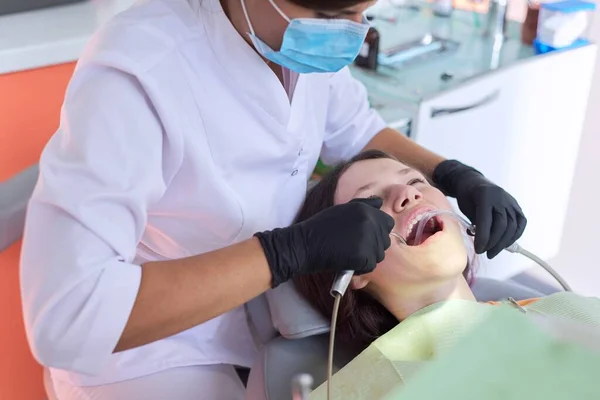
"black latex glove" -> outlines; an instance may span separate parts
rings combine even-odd
[[[500,187],[489,181],[478,171],[455,160],[446,160],[437,166],[433,175],[433,182],[447,195],[456,198],[460,209],[476,226],[475,242],[475,251],[479,254],[486,252],[489,259],[493,258],[520,238],[526,227],[527,221],[517,201],[508,193]]]
[[[304,221],[289,227],[255,234],[261,243],[272,273],[272,288],[299,275],[325,271],[338,272],[345,270],[354,270],[357,275],[371,272],[384,258],[384,252],[391,244],[390,233],[394,226],[394,219],[381,210],[382,199],[356,199],[348,203],[334,206],[323,211]]]

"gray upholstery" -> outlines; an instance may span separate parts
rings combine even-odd
[[[477,300],[481,302],[504,300],[511,297],[517,300],[540,297],[544,296],[544,293],[533,288],[524,286],[511,280],[502,281],[486,278],[476,278],[471,287],[472,290]]]
[[[544,294],[544,295],[548,295],[554,293],[558,291],[562,291],[560,284],[548,273],[540,268],[536,267],[538,271],[543,273],[548,281],[542,280],[531,273],[526,271],[510,278],[510,280],[514,282],[523,286],[528,287],[535,288],[535,290]]]
[[[30,197],[37,181],[38,173],[38,167],[35,165],[28,168],[7,181],[0,183],[0,252],[7,248],[21,237],[23,233],[26,209]]]
[[[278,336],[278,332],[274,327],[266,296],[265,295],[261,295],[245,304],[246,313],[248,317],[249,326],[252,332],[255,341],[259,347],[269,342]]]
[[[267,292],[266,295],[272,319],[273,325],[282,336],[289,339],[297,339],[324,333],[329,332],[329,321],[313,308],[299,293],[292,282],[287,282],[274,289]],[[290,310],[295,310],[291,314]]]
[[[315,388],[326,380],[326,369],[328,338],[326,333],[294,340],[278,337],[264,346],[251,371],[248,382],[246,398],[250,400],[279,400],[291,397],[291,380],[294,375],[301,373],[308,373],[312,375],[315,381]],[[519,300],[547,295],[560,290],[542,284],[544,290],[537,290],[536,286],[528,287],[512,281],[500,281],[484,278],[478,278],[473,285],[473,292],[479,301],[488,301],[501,300],[510,297]],[[334,362],[336,370],[344,366],[353,357],[338,345]],[[295,313],[288,308],[285,314],[282,309],[276,311],[280,317],[288,315],[289,321],[278,320],[279,325],[284,322],[291,324],[284,327],[287,329],[295,325],[290,323]],[[302,328],[310,327],[309,310],[301,308],[300,313],[304,315]],[[319,319],[313,319],[312,323],[314,327],[319,324]],[[276,307],[277,303],[271,302],[272,310]],[[289,288],[285,292],[290,293]]]

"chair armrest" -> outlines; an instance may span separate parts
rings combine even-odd
[[[5,182],[0,182],[0,253],[18,240],[23,234],[27,205],[36,184],[38,176],[38,165],[33,165]]]
[[[298,339],[287,339],[281,336],[275,339],[262,349],[251,370],[248,382],[246,396],[246,400],[278,400],[291,398],[291,383],[295,375],[302,373],[309,373],[314,378],[313,389],[321,385],[327,379],[327,362],[329,335],[322,334]],[[334,374],[351,361],[355,354],[350,353],[341,346],[336,346],[336,350],[334,362]]]

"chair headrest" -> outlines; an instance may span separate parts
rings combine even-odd
[[[270,311],[273,325],[279,332],[284,337],[288,339],[298,339],[329,332],[330,322],[303,297],[297,290],[292,282],[287,282],[267,292],[266,296]]]
[[[311,305],[297,290],[292,282],[287,282],[267,292],[266,296],[269,310],[274,328],[284,337],[288,339],[298,339],[329,332],[330,326],[330,321]],[[540,292],[511,281],[501,281],[485,278],[477,278],[472,289],[478,301],[487,301],[510,297],[520,299],[544,296]]]

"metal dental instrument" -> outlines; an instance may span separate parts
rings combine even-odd
[[[505,250],[512,253],[518,253],[528,258],[536,263],[548,272],[562,287],[566,291],[572,292],[571,288],[565,280],[546,262],[532,253],[525,249],[515,242],[510,246],[504,249]],[[453,217],[459,221],[466,228],[469,235],[474,236],[476,231],[476,226],[468,221],[466,219],[455,213],[450,211],[436,210],[424,214],[418,225],[417,230],[415,243],[420,243],[420,240],[427,222],[435,216],[442,215]]]
[[[330,335],[328,359],[327,378],[327,400],[331,400],[331,381],[333,373],[333,361],[335,338],[335,329],[337,322],[337,318],[341,299],[345,293],[351,281],[354,271],[350,270],[346,270],[338,274],[335,278],[329,293],[334,297],[334,302],[330,330]],[[401,235],[394,231],[389,234],[398,239],[401,243],[405,245],[407,244],[405,240]]]
[[[312,389],[313,381],[314,383],[313,377],[309,374],[300,374],[293,377],[292,383],[292,400],[309,400],[309,395]]]
[[[516,308],[523,313],[527,313],[527,310],[520,305],[513,297],[508,297],[508,301]]]

